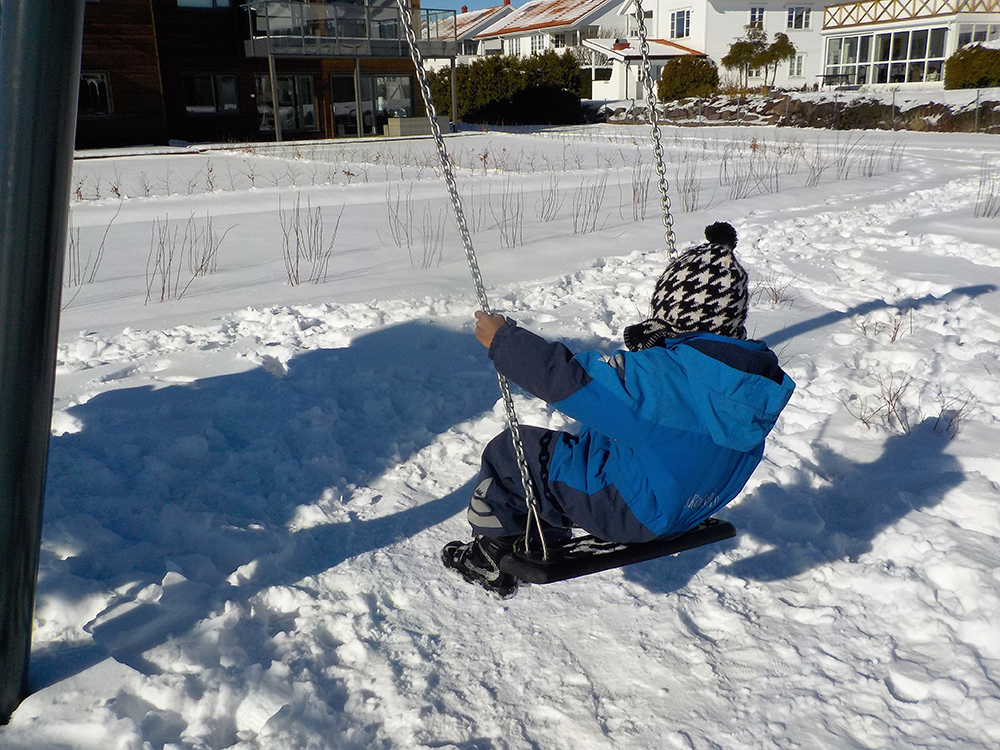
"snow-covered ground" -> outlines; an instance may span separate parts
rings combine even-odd
[[[755,281],[751,333],[770,342],[798,386],[745,493],[721,514],[740,529],[736,539],[681,555],[550,586],[528,586],[500,603],[441,567],[437,550],[468,533],[463,513],[482,447],[503,425],[495,377],[470,328],[476,299],[428,140],[152,152],[78,159],[59,357],[30,695],[0,732],[0,748],[91,750],[339,749],[996,748],[1000,738],[1000,216],[989,216],[1000,197],[1000,142],[989,136],[667,128],[664,134],[679,245],[697,242],[706,223],[727,219],[741,232],[740,255]],[[643,128],[596,126],[523,134],[474,133],[448,138],[492,305],[544,335],[611,352],[643,311],[666,258],[649,140]],[[566,419],[519,393],[521,421],[563,428]]]

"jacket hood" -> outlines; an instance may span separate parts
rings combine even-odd
[[[773,353],[762,342],[725,340],[737,348],[735,362],[723,361],[690,346],[677,346],[674,351],[688,376],[689,396],[692,410],[717,445],[740,451],[749,451],[762,442],[773,427],[794,390],[794,382],[781,370]],[[751,371],[736,368],[749,367]]]

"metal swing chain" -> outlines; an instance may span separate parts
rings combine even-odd
[[[641,66],[647,106],[651,128],[660,199],[668,257],[672,260],[676,255],[676,240],[673,228],[673,222],[660,129],[657,122],[656,97],[652,79],[649,55],[649,48],[642,4],[642,0],[635,0],[635,14],[638,27],[642,60]]]
[[[478,298],[480,309],[489,315],[491,311],[454,174],[452,160],[448,154],[436,113],[422,56],[417,46],[417,40],[410,13],[405,0],[397,0],[411,55],[447,187]],[[548,560],[548,550],[542,529],[537,499],[522,441],[519,425],[509,384],[505,376],[497,373],[500,388],[529,512],[529,521],[525,536],[525,545],[529,545],[531,522],[535,524],[541,544],[543,559]]]

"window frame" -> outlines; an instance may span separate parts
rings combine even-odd
[[[105,111],[96,112],[88,111],[84,112],[79,103],[81,97],[78,93],[78,106],[77,117],[87,119],[100,119],[109,118],[114,116],[114,110],[111,92],[110,73],[106,71],[81,71],[80,76],[80,84],[81,94],[85,83],[85,79],[89,78],[98,81],[102,84],[103,92],[98,94],[98,98],[104,98]]]
[[[691,37],[691,9],[682,9],[670,12],[670,18],[669,39],[683,39]]]
[[[913,83],[917,84],[942,81],[949,30],[948,26],[928,25],[920,27],[885,32],[851,33],[829,38],[826,43],[823,72],[826,77],[843,77],[846,82],[852,85]]]
[[[320,130],[318,119],[318,103],[316,75],[310,73],[279,73],[276,77],[275,85],[279,99],[278,106],[279,114],[282,118],[282,130],[289,132],[316,132]],[[254,86],[257,104],[258,128],[259,132],[274,132],[273,107],[270,90],[270,77],[268,73],[255,72],[254,77]],[[312,99],[306,102],[302,95],[303,91],[302,84],[307,80]],[[287,110],[291,112],[292,122],[284,122]],[[290,100],[282,100],[287,95]]]
[[[787,10],[786,25],[786,30],[807,30],[811,29],[811,6],[804,6],[798,5],[796,6],[788,6]]]
[[[764,26],[765,8],[764,6],[751,6],[749,10],[749,21],[748,25],[751,27],[763,30]]]
[[[788,76],[790,79],[803,77],[805,53],[796,53],[789,61],[789,65]]]
[[[182,89],[185,111],[188,116],[231,116],[240,114],[239,89],[238,76],[234,73],[200,72],[187,72],[182,74]],[[212,101],[211,110],[208,105],[192,103],[189,99],[189,83],[197,79],[208,79],[211,85]],[[230,79],[232,84],[232,106],[228,106],[224,95],[223,84],[223,79]]]

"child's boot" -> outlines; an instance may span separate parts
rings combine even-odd
[[[458,571],[468,582],[477,584],[502,599],[510,598],[515,594],[518,586],[518,580],[513,576],[499,569],[499,560],[513,551],[516,538],[494,538],[479,536],[466,543],[456,541],[450,542],[442,549],[442,559],[446,567]]]

